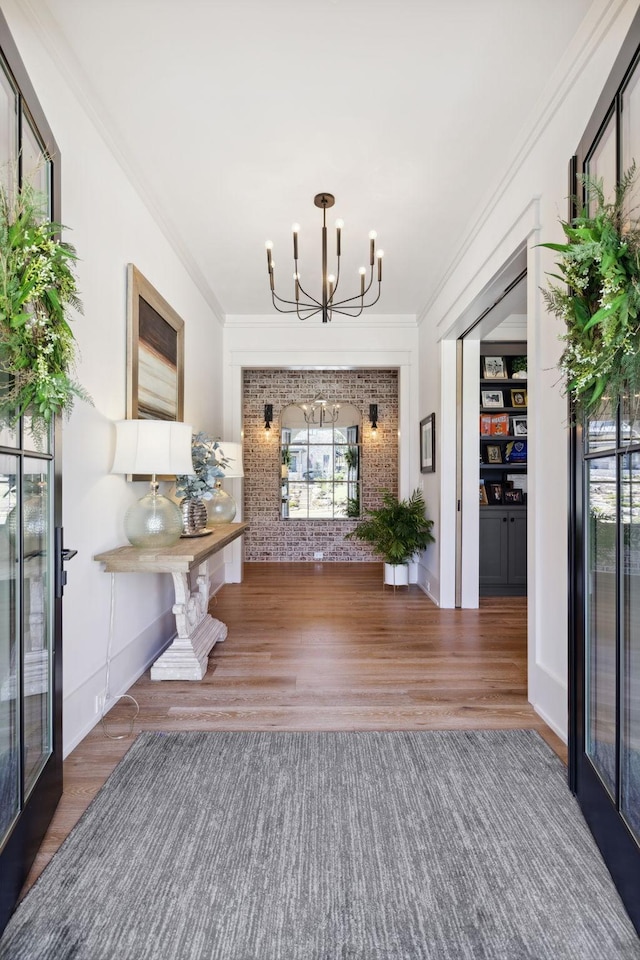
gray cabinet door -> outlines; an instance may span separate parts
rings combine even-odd
[[[479,582],[481,586],[497,585],[506,583],[508,576],[508,520],[506,511],[495,511],[488,508],[486,512],[481,510],[480,521],[480,571]]]
[[[509,511],[507,527],[508,531],[508,584],[526,584],[527,580],[527,524],[526,511]]]

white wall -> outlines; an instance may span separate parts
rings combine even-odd
[[[559,218],[567,216],[567,166],[606,81],[637,8],[637,2],[595,2],[581,33],[542,97],[535,117],[529,119],[526,135],[516,147],[511,168],[482,209],[481,216],[452,261],[453,266],[424,315],[420,330],[420,378],[427,407],[434,406],[441,425],[441,472],[429,485],[429,495],[437,504],[446,544],[455,523],[450,488],[455,469],[455,453],[449,440],[455,429],[455,404],[451,404],[451,388],[439,392],[435,383],[429,383],[433,357],[439,355],[443,364],[442,378],[451,380],[454,369],[453,345],[448,339],[461,333],[455,323],[520,247],[527,248],[528,288],[528,325],[529,463],[528,468],[529,544],[529,698],[537,711],[562,737],[567,735],[567,412],[556,365],[561,352],[559,323],[545,313],[540,287],[547,285],[546,272],[553,270],[553,253],[535,246],[536,242],[562,240]],[[450,586],[453,567],[450,548],[439,552],[441,580]],[[442,604],[452,605],[452,590],[441,595]]]
[[[73,322],[80,353],[78,378],[94,399],[94,407],[79,403],[63,430],[63,517],[66,545],[78,549],[78,555],[68,566],[69,580],[64,599],[64,749],[67,754],[96,722],[95,697],[103,692],[109,625],[111,579],[92,558],[94,554],[125,542],[122,520],[127,505],[145,492],[145,484],[127,484],[123,477],[110,475],[113,437],[112,421],[125,417],[126,391],[126,264],[132,261],[185,321],[185,421],[215,434],[220,432],[222,403],[221,325],[125,173],[14,0],[3,1],[3,11],[58,144],[62,160],[62,220],[74,229],[69,236],[81,256],[78,272],[84,315]],[[172,582],[168,575],[115,575],[115,627],[113,636],[112,693],[123,693],[158,653],[174,633]],[[223,580],[221,568],[211,576]]]

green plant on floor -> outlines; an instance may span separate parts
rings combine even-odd
[[[75,341],[68,321],[70,308],[82,312],[72,265],[77,258],[73,246],[57,238],[62,226],[47,219],[47,199],[26,183],[19,192],[13,193],[0,186],[0,370],[4,376],[0,392],[0,417],[4,423],[13,423],[26,412],[31,418],[31,429],[35,439],[43,439],[55,415],[69,413],[77,396],[90,402],[88,395],[72,375],[75,359]]]
[[[376,552],[387,563],[393,565],[405,564],[417,553],[434,541],[431,531],[434,522],[425,517],[425,501],[421,491],[417,488],[408,499],[399,500],[387,490],[382,491],[383,506],[374,509],[366,508],[367,517],[346,535],[346,539],[357,539],[371,544]]]

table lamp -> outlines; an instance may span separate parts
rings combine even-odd
[[[194,474],[191,451],[192,425],[171,421],[141,420],[125,420],[116,422],[116,442],[112,473],[151,475],[151,491],[127,509],[124,520],[125,533],[132,545],[137,547],[152,548],[169,546],[178,541],[183,528],[183,522],[180,510],[174,502],[158,493],[157,475]]]
[[[218,478],[215,483],[211,498],[208,503],[208,512],[210,523],[223,523],[232,522],[236,514],[236,503],[233,497],[221,488],[221,479],[240,478],[244,477],[242,461],[242,445],[238,443],[225,441],[219,441],[219,447],[215,454],[224,457],[228,462],[227,467],[220,465],[220,469],[224,470],[224,478]]]

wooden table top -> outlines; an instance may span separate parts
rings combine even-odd
[[[222,549],[242,534],[250,525],[246,522],[218,524],[202,536],[181,538],[176,544],[168,547],[148,548],[140,548],[129,545],[122,546],[94,555],[94,560],[104,563],[105,572],[187,572],[194,566],[204,562],[209,556]]]

